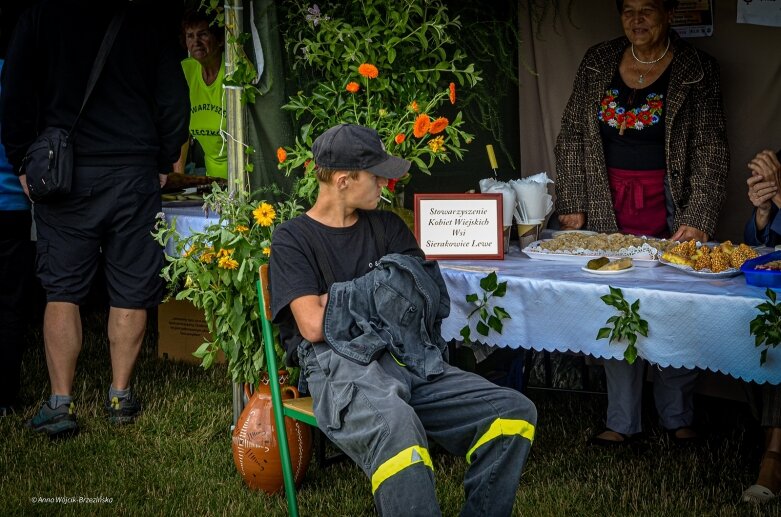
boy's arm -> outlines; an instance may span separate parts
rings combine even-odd
[[[312,343],[320,342],[324,340],[323,329],[323,323],[326,305],[328,298],[328,292],[321,295],[307,295],[296,298],[289,304],[300,333],[303,338]]]

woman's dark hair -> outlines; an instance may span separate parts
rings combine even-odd
[[[203,10],[191,9],[185,12],[182,18],[180,36],[180,42],[185,49],[186,47],[185,34],[187,29],[204,22],[208,25],[209,30],[216,39],[220,42],[224,42],[225,36],[224,30],[216,22],[214,16],[205,13]]]
[[[667,12],[678,7],[678,0],[663,0],[662,4]],[[624,0],[616,0],[616,4],[618,12],[622,13]]]

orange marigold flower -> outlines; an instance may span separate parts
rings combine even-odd
[[[416,118],[413,129],[413,135],[417,138],[421,138],[428,132],[430,125],[430,117],[426,114],[421,114]]]
[[[431,123],[429,130],[430,134],[436,134],[440,133],[447,127],[449,122],[447,118],[443,117],[439,117]]]
[[[401,144],[405,141],[406,137],[404,133],[398,133],[394,138],[395,143],[397,144]]]
[[[432,138],[428,143],[429,147],[433,153],[437,153],[445,150],[444,141],[444,136],[438,136],[440,137]]]
[[[419,111],[419,107],[417,101],[414,100],[409,104],[408,109],[410,109],[412,111],[416,113]]]
[[[370,79],[374,79],[374,78],[378,77],[378,70],[376,66],[368,63],[364,63],[359,66],[358,71],[361,75]]]
[[[449,85],[449,97],[451,104],[455,104],[456,100],[456,92],[455,85],[452,81]]]
[[[360,85],[356,82],[352,81],[354,82],[349,82],[346,86],[346,90],[351,93],[356,93],[360,90]]]
[[[276,152],[278,161],[279,163],[283,163],[286,159],[287,157],[287,153],[284,148],[280,147],[279,147]]]

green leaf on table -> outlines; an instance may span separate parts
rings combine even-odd
[[[626,361],[630,364],[634,363],[637,357],[637,351],[636,347],[632,344],[627,346],[627,347],[624,353],[624,357]]]
[[[479,321],[476,326],[475,330],[481,335],[484,336],[488,336],[490,329],[483,321]]]
[[[496,306],[495,308],[494,306],[494,314],[497,318],[502,319],[511,319],[511,316],[506,311],[504,308]]]
[[[603,327],[599,329],[596,340],[597,339],[603,339],[608,338],[612,330],[608,327]]]
[[[495,291],[497,287],[497,276],[495,272],[491,272],[490,274],[480,280],[480,287],[485,291]]]

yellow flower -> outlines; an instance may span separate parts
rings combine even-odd
[[[257,224],[266,227],[271,226],[276,215],[275,211],[272,205],[265,202],[263,202],[253,211],[253,215]]]
[[[238,262],[230,257],[231,256],[227,255],[219,259],[218,263],[218,267],[223,269],[234,270],[238,268]]]
[[[187,250],[182,253],[182,257],[185,258],[189,257],[195,250],[195,246],[194,245],[190,245]]]
[[[200,257],[200,261],[203,263],[208,264],[212,263],[213,260],[215,255],[212,248],[210,247],[205,250],[204,251]]]
[[[378,75],[378,70],[376,66],[368,63],[364,63],[359,66],[358,71],[361,75],[370,79],[375,79]]]
[[[262,253],[266,256],[270,256],[271,250],[271,248],[267,246],[262,249]]]
[[[238,233],[245,233],[249,231],[249,229],[247,226],[241,225],[236,225],[235,230]]]
[[[225,257],[229,257],[234,253],[234,249],[220,249],[217,255],[218,258]]]
[[[432,152],[435,153],[445,150],[444,141],[444,136],[440,136],[429,140],[428,145]]]

